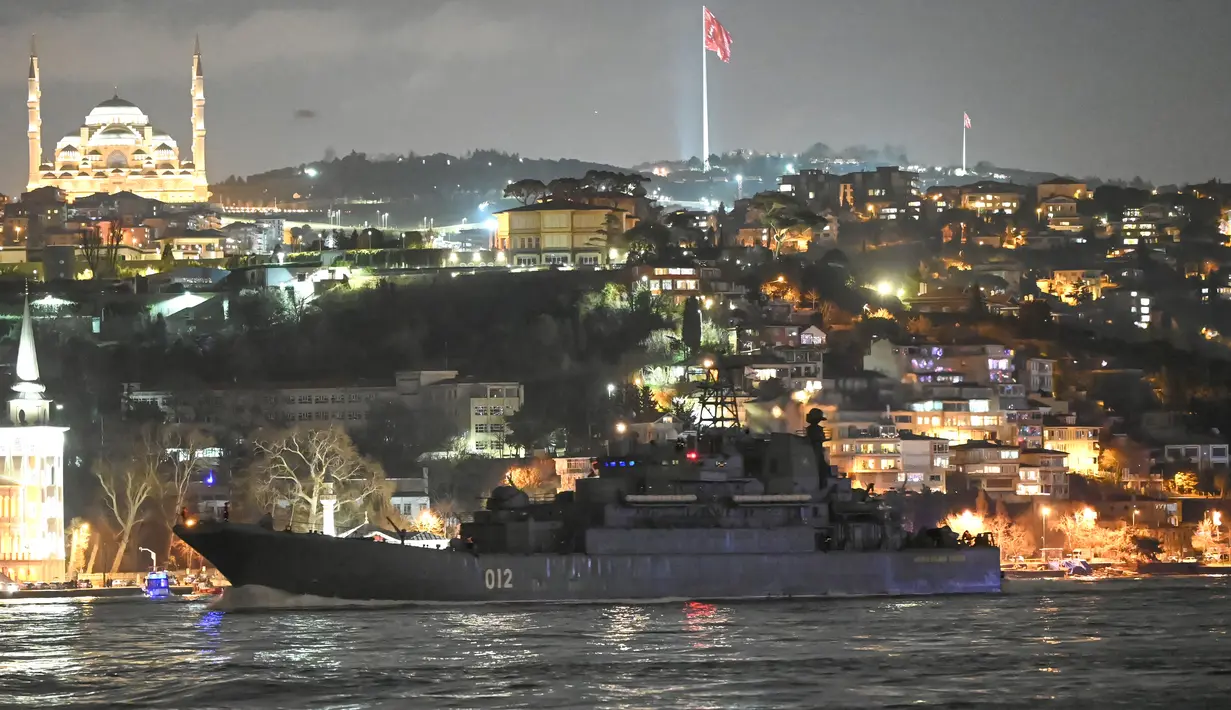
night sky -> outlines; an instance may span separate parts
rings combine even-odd
[[[118,89],[186,147],[189,143],[189,72],[194,33],[200,33],[206,73],[209,170],[212,180],[318,159],[325,153],[463,152],[471,148],[497,148],[530,156],[583,158],[623,165],[700,153],[701,4],[691,0],[369,0],[343,3],[334,0],[6,0],[0,14],[0,192],[20,191],[26,173],[25,84],[29,35],[37,32],[43,77],[44,156],[66,132],[76,131],[90,108]],[[1231,178],[1231,49],[1226,39],[1231,3],[1223,0],[711,0],[710,6],[735,38],[731,64],[709,59],[713,151],[741,148],[794,153],[819,140],[835,147],[905,145],[913,161],[959,163],[962,110],[973,117],[969,160],[1072,174],[1130,178],[1135,175],[1159,182]]]

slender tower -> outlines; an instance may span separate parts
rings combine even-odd
[[[41,101],[40,75],[34,35],[32,36],[28,80],[28,129],[29,151],[29,178],[27,189],[32,190],[39,186],[41,161],[41,128],[42,124],[40,107]]]
[[[204,78],[199,39],[199,35],[196,39],[193,59],[191,92],[192,102],[192,155],[194,166],[194,199],[199,202],[208,201],[208,182],[206,174],[205,138],[206,134],[204,113],[205,109]]]

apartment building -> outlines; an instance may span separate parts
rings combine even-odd
[[[1019,484],[1032,482],[1022,480],[1019,475],[1020,451],[1016,446],[985,441],[970,441],[950,448],[950,475],[963,481],[967,489],[984,489],[991,498],[1003,498],[1018,495]]]
[[[879,372],[897,381],[927,383],[963,382],[986,383],[1012,383],[1014,374],[1014,351],[1002,345],[992,343],[954,344],[945,345],[935,344],[897,343],[887,339],[878,339],[871,344],[869,352],[864,358],[864,369]]]
[[[1097,476],[1099,472],[1099,437],[1100,431],[1099,427],[1077,426],[1075,416],[1069,416],[1045,418],[1043,432],[1043,444],[1047,449],[1067,454],[1066,464],[1069,470],[1076,474],[1089,477]]]
[[[831,414],[827,413],[829,424],[827,431],[830,464],[865,486],[881,491],[893,489],[899,486],[899,474],[903,473],[902,467],[901,444],[896,427],[885,412],[836,411]]]
[[[946,474],[950,464],[950,445],[948,441],[940,438],[914,434],[910,432],[899,431],[902,466],[903,470],[899,475],[899,485],[908,490],[921,490],[926,489],[939,492],[946,492]]]
[[[1023,448],[1020,453],[1018,495],[1035,496],[1043,495],[1058,499],[1067,499],[1069,495],[1068,469],[1065,463],[1066,453],[1040,448]]]
[[[126,410],[143,404],[157,406],[165,416],[175,421],[208,424],[228,419],[285,426],[363,426],[373,405],[382,402],[399,402],[411,409],[433,408],[444,413],[454,423],[464,449],[470,453],[500,457],[516,454],[506,443],[507,419],[524,404],[524,388],[516,382],[488,382],[458,376],[457,371],[410,371],[396,373],[393,382],[311,383],[250,388],[217,388],[194,390],[159,390],[143,388],[140,383],[129,383],[124,387],[122,407]]]

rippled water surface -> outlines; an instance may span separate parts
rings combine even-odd
[[[406,708],[457,707],[575,708],[1062,707],[1231,707],[1231,585],[1225,577],[1178,580],[1123,580],[1094,583],[1033,581],[1001,596],[712,604],[679,603],[639,606],[553,606],[419,607],[371,610],[219,612],[201,603],[145,601],[0,602],[0,706],[208,708]]]

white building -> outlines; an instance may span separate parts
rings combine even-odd
[[[505,443],[508,417],[520,409],[524,401],[524,388],[516,382],[487,382],[458,377],[458,371],[399,371],[392,382],[356,382],[349,385],[308,384],[263,388],[227,388],[185,391],[143,389],[139,382],[125,385],[123,406],[127,408],[142,404],[153,404],[174,421],[209,423],[222,416],[290,426],[362,426],[372,406],[380,402],[398,401],[411,409],[435,406],[454,422],[463,449],[469,453],[501,457],[517,454]]]
[[[906,432],[899,432],[902,467],[903,471],[900,475],[900,487],[910,490],[920,491],[924,488],[939,492],[946,492],[946,474],[949,464],[949,441],[940,438],[916,435]]]
[[[256,228],[253,233],[253,240],[250,246],[251,254],[272,254],[276,246],[283,243],[286,230],[285,220],[278,218],[262,218],[255,220]]]
[[[66,428],[49,426],[50,402],[43,396],[45,389],[40,379],[28,301],[24,306],[13,390],[15,395],[9,402],[10,426],[0,428],[0,572],[17,581],[61,581],[65,574],[65,547],[63,462]]]

